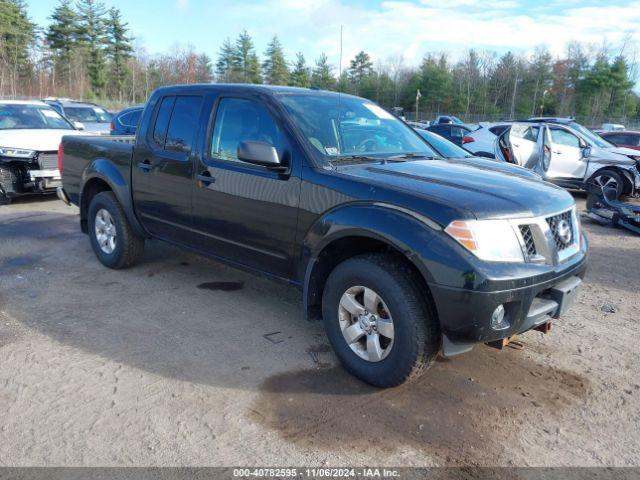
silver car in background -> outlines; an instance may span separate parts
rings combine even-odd
[[[616,147],[572,119],[548,119],[542,118],[524,122],[515,122],[496,138],[494,145],[495,158],[534,170],[546,180],[566,188],[575,189],[585,189],[588,183],[599,185],[610,199],[617,200],[623,195],[637,195],[640,191],[640,152],[628,148]]]

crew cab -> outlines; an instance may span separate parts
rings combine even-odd
[[[2,100],[0,104],[0,204],[10,203],[14,197],[29,193],[54,193],[56,188],[61,185],[57,159],[58,147],[63,135],[71,133],[78,134],[73,125],[45,103],[37,101],[20,101]]]
[[[535,178],[504,174],[466,160],[441,158],[411,127],[367,99],[318,90],[268,86],[215,84],[164,87],[154,91],[145,107],[135,137],[65,137],[60,148],[63,186],[57,192],[61,199],[79,206],[81,228],[89,237],[94,253],[107,268],[127,268],[140,259],[146,238],[157,238],[228,263],[281,280],[300,289],[306,319],[321,319],[336,355],[348,371],[372,385],[391,387],[417,377],[441,353],[447,357],[468,351],[477,343],[501,344],[510,337],[534,329],[547,331],[551,321],[562,316],[575,298],[587,265],[587,241],[581,230],[573,198],[562,189]]]
[[[559,119],[542,117],[514,123],[495,139],[495,158],[534,170],[546,180],[566,188],[587,190],[587,185],[592,183],[602,188],[609,199],[616,200],[623,195],[636,195],[640,190],[640,152],[627,148],[617,147],[571,119]]]

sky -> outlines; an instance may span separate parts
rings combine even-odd
[[[289,58],[293,59],[296,52],[301,51],[310,63],[324,51],[335,66],[340,59],[340,27],[343,26],[343,67],[359,50],[365,50],[377,62],[402,55],[406,65],[417,65],[425,53],[447,51],[454,58],[470,48],[482,50],[529,52],[539,45],[545,45],[556,55],[561,55],[568,41],[575,40],[601,45],[604,41],[615,50],[630,34],[634,44],[640,41],[640,0],[416,0],[246,0],[238,1],[216,0],[102,0],[107,7],[115,6],[121,10],[138,44],[151,54],[167,51],[177,46],[192,45],[197,51],[207,53],[215,60],[220,46],[227,37],[234,39],[244,28],[252,35],[259,54],[263,53],[269,40],[275,35],[279,37]],[[28,0],[29,14],[40,26],[46,26],[57,0]]]

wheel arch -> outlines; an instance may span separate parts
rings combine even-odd
[[[616,165],[604,165],[594,170],[588,178],[587,182],[592,179],[598,174],[604,171],[612,171],[620,175],[623,179],[624,183],[622,191],[623,194],[633,194],[635,189],[634,186],[634,180],[631,172],[624,168],[620,167]]]
[[[108,159],[100,158],[91,162],[84,171],[82,180],[83,186],[80,195],[79,203],[81,228],[84,233],[87,233],[88,227],[87,216],[90,203],[94,196],[103,191],[109,191],[113,192],[117,200],[124,210],[126,217],[135,233],[141,236],[146,236],[143,228],[135,215],[132,202],[130,182],[126,181],[119,168]]]
[[[415,273],[416,278],[435,312],[436,308],[428,284],[434,278],[421,260],[418,245],[424,247],[431,237],[440,228],[435,222],[426,224],[422,221],[432,222],[427,218],[420,216],[412,217],[411,212],[395,210],[396,207],[371,204],[365,205],[360,204],[346,207],[330,212],[317,221],[306,235],[303,245],[302,277],[303,281],[303,306],[306,320],[316,320],[321,318],[321,308],[324,286],[331,271],[341,262],[358,255],[370,253],[383,253],[391,255],[403,262]]]

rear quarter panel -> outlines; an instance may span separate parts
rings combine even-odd
[[[130,172],[130,165],[133,148],[134,137],[76,136],[64,136],[62,142],[64,151],[63,156],[62,180],[64,189],[72,203],[80,205],[82,189],[89,180],[95,177],[99,177],[107,182],[120,198],[128,188]]]

